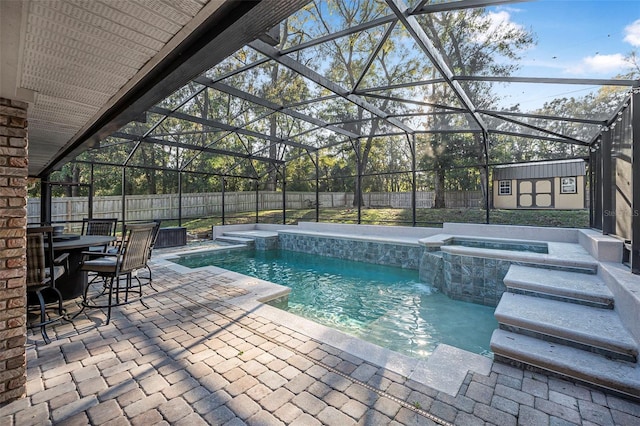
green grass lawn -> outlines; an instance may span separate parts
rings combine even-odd
[[[589,210],[490,210],[490,224],[499,224],[559,227],[571,227],[584,228],[589,226]],[[439,226],[444,222],[485,223],[485,211],[481,209],[467,208],[459,209],[417,209],[417,226]],[[412,226],[411,209],[404,209],[382,208],[378,209],[362,209],[361,223],[366,224],[397,225]],[[321,208],[320,213],[320,222],[343,223],[357,223],[357,209],[331,208]],[[205,233],[210,231],[212,225],[222,225],[222,220],[218,217],[210,218],[184,219],[181,225],[186,227],[190,233]],[[287,210],[286,214],[287,224],[294,224],[300,221],[315,221],[315,209],[301,209],[299,210]],[[255,223],[255,212],[245,212],[226,217],[225,224]],[[282,223],[282,210],[271,210],[259,212],[259,223]],[[162,221],[162,227],[177,226],[178,221]]]

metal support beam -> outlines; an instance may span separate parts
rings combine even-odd
[[[48,174],[41,178],[40,185],[41,192],[40,203],[41,207],[40,212],[40,219],[41,225],[47,225],[51,224],[52,216],[51,208],[52,202],[52,195],[51,186],[49,182],[49,176]]]
[[[412,226],[416,227],[417,221],[417,210],[416,212],[417,204],[416,200],[417,192],[417,174],[416,170],[417,166],[416,141],[416,137],[414,133],[410,139],[408,134],[407,139],[410,148],[411,158],[411,165],[412,187],[412,197],[411,201],[412,209]]]
[[[601,163],[600,149],[590,148],[589,165],[589,187],[590,201],[589,205],[590,217],[590,227],[596,229],[602,229],[602,224],[601,219],[602,215],[601,196],[602,195],[601,188],[602,181],[600,172],[601,168]]]
[[[274,162],[281,163],[281,160],[275,160],[265,157],[258,156],[250,154],[239,153],[231,151],[208,147],[204,147],[177,142],[169,141],[152,137],[145,137],[140,141],[157,145],[158,145],[171,147],[208,153],[212,154],[216,154],[244,159],[270,163]],[[132,135],[120,132],[116,132],[111,136],[123,139],[134,140],[141,140],[136,135]],[[184,164],[181,169],[184,171]]]
[[[634,90],[631,99],[630,107],[631,109],[632,155],[632,221],[631,252],[630,256],[631,266],[631,272],[634,274],[640,274],[640,90]]]
[[[461,1],[456,1],[424,5],[416,9],[415,14],[421,14],[438,12],[471,8],[476,8],[522,2],[527,0],[463,0]]]
[[[458,75],[453,78],[458,81],[483,81],[490,82],[513,83],[557,84],[570,85],[608,86],[638,87],[638,80],[610,79],[590,79],[568,78],[555,78],[533,77],[517,77],[495,76],[464,76]]]
[[[490,223],[490,202],[489,198],[490,194],[489,187],[490,183],[489,178],[489,136],[488,132],[483,132],[482,136],[483,140],[483,146],[485,162],[484,166],[485,172],[485,182],[484,184],[485,188],[485,192],[484,196],[485,200],[485,223],[488,224]]]
[[[491,130],[491,134],[497,134],[509,136],[519,137],[527,139],[542,140],[552,142],[562,143],[569,144],[573,144],[575,143],[568,140],[550,137],[549,136],[533,135],[522,134],[517,132],[504,131],[496,130]]]
[[[496,118],[534,130],[542,132],[564,139],[569,142],[579,145],[585,146],[589,146],[589,142],[581,140],[568,136],[537,126],[533,125],[517,120],[512,119],[498,114],[491,114],[487,113],[487,114]]]
[[[319,204],[320,206],[319,197],[319,154],[317,150],[315,153],[315,167],[316,177],[315,175],[316,180],[315,191],[316,201],[315,206],[316,214],[315,221],[319,223]]]
[[[352,89],[352,92],[355,92],[358,88],[375,59],[378,54],[390,36],[396,24],[397,20],[393,20],[387,29],[375,48],[371,53],[359,76]]]
[[[363,200],[362,183],[362,173],[363,175],[362,167],[361,154],[362,156],[361,147],[361,140],[356,140],[354,144],[354,148],[356,156],[357,178],[356,176],[357,181],[356,190],[354,193],[355,200],[357,204],[357,224],[361,224],[361,217]]]
[[[393,15],[388,15],[368,22],[353,26],[337,32],[311,40],[289,48],[282,50],[281,54],[284,55],[331,41],[348,35],[353,34],[396,21],[396,17]]]
[[[454,75],[447,62],[420,25],[415,16],[408,16],[409,7],[401,0],[386,0],[387,3],[414,39],[417,44],[429,58],[434,66],[452,89],[458,98],[474,119],[481,129],[487,131],[488,129],[482,118],[477,112],[474,104],[470,97],[458,81],[454,80]]]
[[[286,225],[286,163],[282,168],[281,177],[282,175],[282,194],[283,214],[282,218],[283,222],[283,225]]]
[[[282,55],[277,49],[259,40],[257,40],[249,44],[253,49],[305,77],[317,84],[323,87],[369,112],[392,125],[408,133],[413,133],[413,130],[399,120],[388,117],[387,113],[364,99],[360,96],[349,93],[351,92],[313,70],[297,61],[287,56]]]
[[[613,171],[612,148],[612,129],[602,132],[602,145],[601,149],[602,161],[602,192],[603,196],[602,205],[603,212],[602,225],[602,230],[604,235],[615,234],[615,211],[614,200],[615,192],[613,186]]]
[[[292,141],[286,139],[274,137],[245,129],[243,128],[212,120],[195,116],[180,112],[174,112],[165,108],[157,107],[153,107],[148,110],[155,113],[167,115],[180,119],[231,132],[279,143],[305,149],[312,147]]]
[[[225,194],[226,180],[223,176],[222,179],[222,194],[221,213],[221,218],[222,224],[224,227],[225,223]]]
[[[320,128],[325,128],[348,137],[359,137],[360,135],[332,125],[320,119],[306,115],[260,97],[256,96],[233,87],[222,83],[213,83],[208,79],[201,77],[194,81],[219,91],[275,111],[312,124]]]
[[[179,170],[178,173],[178,226],[181,227],[182,225],[182,191],[183,187],[182,182],[182,174]]]
[[[249,176],[237,174],[225,173],[220,173],[197,171],[185,171],[188,173],[196,175],[213,176],[221,176],[237,178],[242,179],[252,179],[256,176]],[[175,173],[176,169],[175,168],[156,166],[146,166],[130,165],[126,168],[132,169],[155,170],[155,171]],[[76,160],[75,163],[82,164],[94,164],[103,166],[118,167],[122,167],[122,165],[102,162],[97,162],[93,163],[88,161],[84,161]]]
[[[127,167],[121,167],[121,193],[122,191],[121,198],[121,208],[123,231],[124,233],[124,226],[126,219],[126,173]]]
[[[91,164],[90,169],[90,182],[89,186],[88,203],[88,216],[89,218],[93,218],[93,208],[94,186],[94,164]]]
[[[255,179],[255,223],[258,224],[259,222],[259,183],[258,179]]]
[[[600,125],[602,126],[606,125],[606,120],[597,120],[580,118],[572,117],[565,117],[549,115],[537,114],[509,111],[485,110],[478,110],[479,113],[494,116],[510,116],[523,117],[543,120],[547,120],[578,123]]]

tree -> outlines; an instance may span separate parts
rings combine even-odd
[[[489,75],[510,76],[517,68],[521,52],[534,42],[533,36],[527,30],[503,20],[497,22],[484,8],[472,9],[426,14],[419,18],[422,27],[455,75],[471,76],[478,75]],[[454,164],[464,164],[461,159],[472,159],[475,164],[484,164],[483,135],[476,131],[464,137],[454,133],[440,133],[428,138],[427,145],[421,163],[432,167],[435,173],[435,208],[445,208],[444,198],[445,178],[448,169]],[[492,83],[477,81],[465,81],[460,84],[471,97],[476,109],[489,109],[499,99],[492,91]],[[435,114],[427,123],[427,128],[436,130],[459,129],[478,129],[478,125],[471,117],[447,114]],[[450,86],[443,84],[432,84],[428,99],[431,103],[456,107],[460,105],[456,95]],[[486,170],[480,168],[483,193],[487,197],[486,178]]]
[[[365,67],[389,27],[380,26],[341,37],[305,50],[302,58],[305,63],[322,73],[345,89],[354,91],[361,87],[380,87],[403,81],[416,79],[425,66],[422,57],[408,47],[409,34],[398,25],[377,54],[369,68]],[[360,176],[366,174],[369,167],[370,157],[376,145],[376,135],[389,129],[398,130],[381,118],[350,102],[332,102],[325,105],[322,111],[323,118],[327,121],[340,124],[346,129],[360,136],[357,140],[352,141],[353,147],[350,158],[356,166],[354,173]],[[348,1],[342,0],[332,0],[315,6],[315,11],[307,29],[315,37],[334,32],[379,18],[389,12],[384,3],[367,0]],[[367,102],[388,113],[400,113],[404,108],[402,104],[389,99],[366,98]],[[355,179],[354,194],[362,194],[358,179]],[[362,204],[362,198],[355,196],[354,205]],[[420,89],[408,89],[413,92]]]

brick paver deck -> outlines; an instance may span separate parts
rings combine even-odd
[[[146,307],[139,302],[115,309],[110,325],[104,325],[105,315],[98,309],[79,316],[74,322],[58,325],[49,335],[58,337],[50,345],[43,345],[37,332],[29,335],[33,342],[28,348],[27,397],[0,408],[0,425],[91,424],[99,425],[202,424],[231,425],[350,425],[424,425],[441,424],[474,425],[494,424],[499,425],[640,425],[640,404],[560,379],[495,363],[489,376],[470,372],[455,397],[411,380],[331,346],[330,342],[317,341],[295,330],[294,325],[282,326],[253,313],[241,310],[228,301],[247,291],[234,287],[227,277],[204,271],[182,274],[157,266],[154,270],[154,283],[159,292],[147,289]]]

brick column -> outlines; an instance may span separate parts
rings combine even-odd
[[[27,103],[0,98],[0,406],[25,395],[26,371],[25,345],[26,341],[26,313],[25,309],[26,299],[26,231],[27,215],[26,204],[28,168]]]

